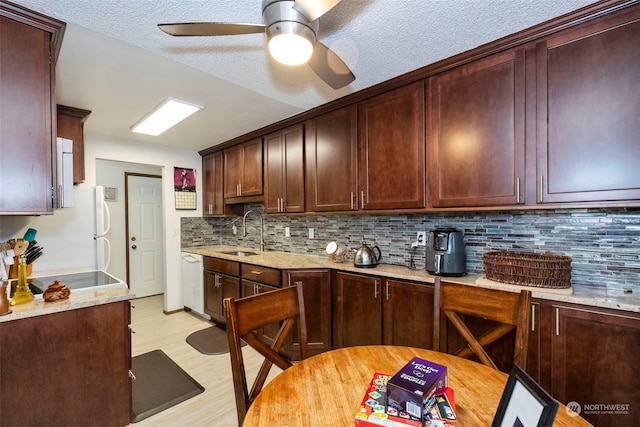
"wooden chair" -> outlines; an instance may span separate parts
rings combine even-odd
[[[308,353],[307,338],[303,293],[302,286],[292,286],[239,299],[229,298],[224,300],[227,323],[227,333],[229,342],[232,372],[239,425],[241,425],[249,407],[263,387],[269,372],[273,364],[284,370],[292,366],[292,361],[280,352],[283,345],[294,329],[298,332],[300,360],[306,358]],[[249,392],[243,357],[241,339],[259,352],[265,359]],[[260,339],[257,331],[263,327],[275,323],[282,323],[275,337],[274,342],[270,345]],[[297,328],[293,327],[297,322]]]
[[[475,354],[482,363],[498,370],[496,364],[486,352],[485,347],[494,342],[515,328],[515,342],[513,358],[513,362],[526,370],[529,328],[531,308],[531,292],[523,289],[520,293],[442,282],[438,276],[435,280],[433,346],[434,350],[440,351],[441,333],[444,329],[444,321],[441,321],[441,312],[445,314],[449,321],[459,332],[469,345],[456,353],[457,356],[468,358]],[[491,320],[500,324],[476,338],[460,315]]]

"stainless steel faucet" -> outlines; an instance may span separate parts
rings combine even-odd
[[[261,252],[264,252],[265,247],[264,234],[264,217],[262,213],[256,210],[249,210],[244,214],[243,221],[243,237],[247,237],[246,220],[247,216],[251,213],[255,213],[259,215],[260,217],[260,248]]]

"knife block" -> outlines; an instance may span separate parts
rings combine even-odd
[[[15,255],[14,259],[14,263],[12,265],[8,266],[7,265],[8,271],[8,278],[11,279],[17,279],[18,275],[19,257]],[[31,276],[32,272],[32,264],[27,264],[27,277]]]

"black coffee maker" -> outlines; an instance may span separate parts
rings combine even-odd
[[[430,231],[428,234],[426,250],[426,269],[429,273],[441,276],[462,276],[466,275],[466,258],[464,237],[462,232],[454,228],[440,228]]]

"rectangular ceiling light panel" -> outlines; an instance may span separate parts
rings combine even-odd
[[[203,108],[203,107],[174,99],[168,98],[141,120],[134,125],[130,130],[134,132],[155,136],[159,135],[196,112]]]

